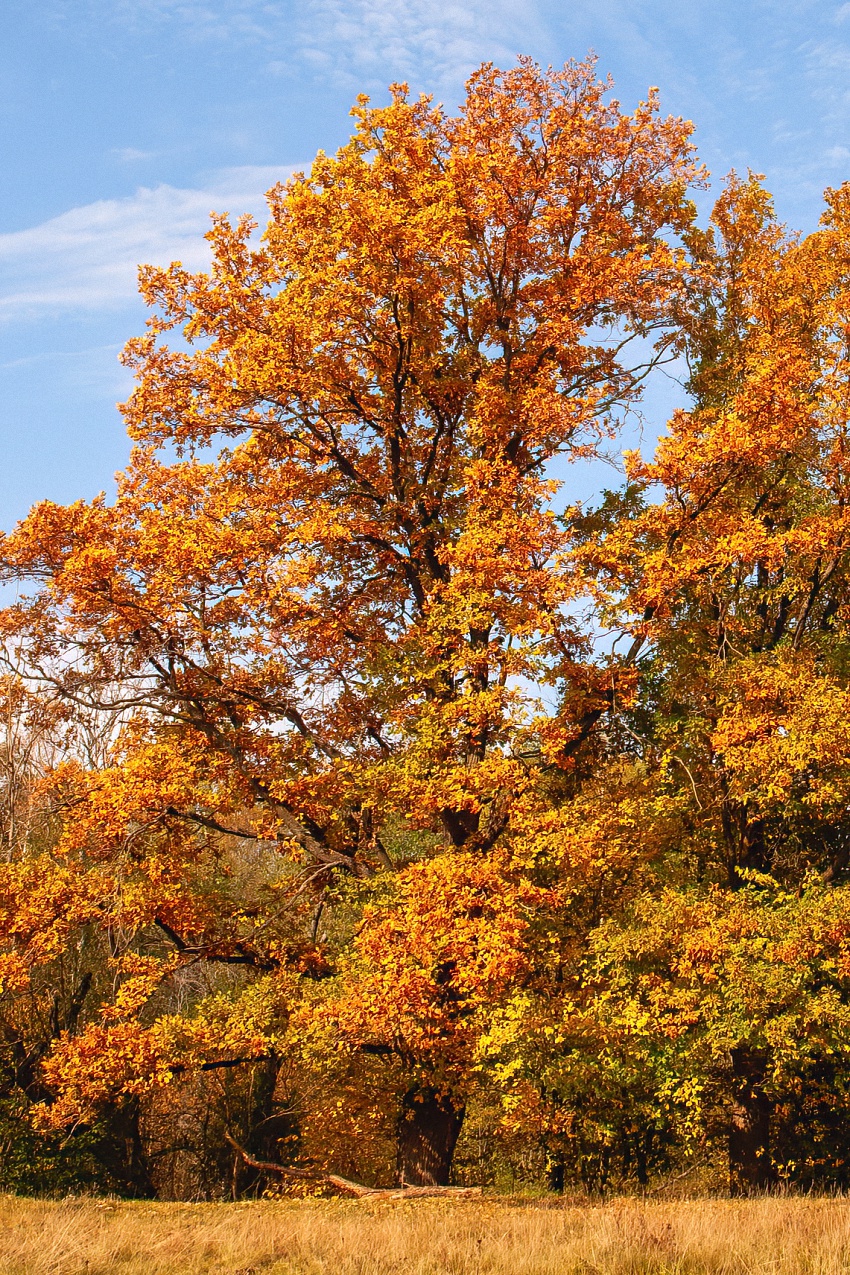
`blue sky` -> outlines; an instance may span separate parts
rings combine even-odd
[[[782,218],[805,231],[817,224],[823,188],[850,177],[850,5],[799,0],[378,0],[4,0],[0,22],[0,96],[3,180],[0,199],[0,526],[8,527],[41,497],[67,501],[108,489],[128,450],[116,404],[130,386],[116,358],[123,341],[143,328],[144,310],[135,296],[135,268],[140,261],[204,264],[206,219],[211,209],[262,214],[262,192],[290,169],[307,165],[318,148],[333,149],[349,135],[348,109],[358,91],[382,99],[389,81],[403,78],[452,107],[459,101],[465,75],[485,58],[507,65],[520,51],[554,64],[595,50],[602,71],[613,73],[618,98],[631,107],[653,83],[661,88],[663,109],[695,119],[700,153],[717,180],[732,167],[764,172]],[[657,415],[666,409],[663,393],[650,405]]]

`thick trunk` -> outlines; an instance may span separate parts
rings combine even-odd
[[[253,1070],[250,1081],[250,1107],[246,1117],[242,1133],[242,1139],[248,1151],[258,1159],[272,1161],[278,1158],[278,1139],[284,1135],[274,1115],[274,1100],[280,1062],[274,1057],[258,1064]],[[238,1157],[233,1168],[231,1187],[234,1199],[257,1192],[265,1178],[242,1159]]]
[[[109,1174],[114,1188],[119,1194],[133,1198],[155,1198],[156,1190],[150,1174],[140,1130],[140,1115],[137,1101],[132,1099],[119,1106],[112,1107],[101,1121],[102,1134],[92,1148],[96,1158]]]
[[[465,1114],[464,1108],[454,1104],[449,1096],[428,1087],[413,1087],[405,1096],[398,1128],[397,1159],[398,1180],[401,1185],[420,1186],[448,1186],[453,1156]]]
[[[288,1161],[293,1151],[293,1139],[300,1132],[293,1116],[276,1101],[277,1082],[280,1069],[280,1059],[271,1058],[258,1064],[254,1071],[251,1082],[251,1107],[246,1120],[243,1136],[248,1157],[240,1153],[232,1175],[232,1190],[234,1198],[257,1194],[268,1180],[268,1176],[251,1165],[251,1160],[267,1162]],[[282,1149],[280,1144],[284,1138],[288,1145]]]
[[[563,1158],[557,1155],[547,1157],[547,1186],[549,1191],[556,1193],[563,1194],[565,1183],[565,1166]]]
[[[768,1056],[762,1051],[745,1048],[731,1050],[733,1073],[733,1091],[729,1135],[729,1170],[730,1192],[733,1196],[747,1195],[768,1189],[772,1182],[772,1170],[770,1154],[770,1129],[771,1103],[764,1091],[763,1084]]]

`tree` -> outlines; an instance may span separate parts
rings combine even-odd
[[[83,1033],[53,1053],[58,1112],[73,1113],[96,1044],[104,1089],[132,1090],[174,1073],[155,996],[194,961],[242,967],[254,978],[332,973],[339,958],[319,927],[342,876],[364,883],[395,870],[403,917],[439,878],[450,897],[480,871],[491,910],[500,898],[498,867],[468,867],[493,856],[525,795],[549,768],[573,772],[633,657],[599,666],[572,604],[584,587],[572,530],[555,519],[550,461],[591,456],[655,363],[673,350],[686,261],[676,242],[694,222],[686,188],[699,177],[683,121],[659,118],[655,96],[625,115],[586,62],[543,73],[526,59],[508,73],[482,67],[456,117],[396,86],[386,108],[358,100],[352,142],[269,195],[271,221],[260,244],[249,220],[214,219],[211,272],[145,268],[140,280],[155,317],[125,355],[139,382],[124,412],[137,446],[113,504],[40,505],[2,545],[5,579],[36,581],[35,593],[2,614],[26,671],[73,704],[123,714],[109,767],[88,776],[58,846],[59,861],[82,863],[93,922],[117,934],[116,989]],[[389,1049],[402,1072],[399,1172],[407,1183],[446,1179],[467,1083],[450,1028],[443,1058],[424,1075],[422,1056],[368,1016],[358,1047]],[[240,896],[222,872],[223,846],[241,842],[276,855],[255,897]],[[422,994],[465,1025],[467,1009],[437,942]],[[368,921],[357,951],[385,951],[390,971],[405,964],[395,920]],[[234,1056],[258,1057],[271,1047],[247,1031]],[[441,868],[404,867],[404,845],[417,857],[444,856]],[[228,1063],[214,1042],[204,1065]]]
[[[503,1143],[519,1138],[557,1189],[571,1172],[598,1189],[618,1170],[641,1181],[723,1143],[733,1192],[763,1189],[778,1179],[843,1185],[848,1095],[848,603],[848,188],[828,193],[822,228],[804,239],[786,233],[758,179],[730,177],[705,231],[697,228],[686,188],[700,178],[682,121],[659,119],[654,98],[625,116],[587,62],[544,73],[524,60],[513,71],[479,70],[456,118],[396,86],[383,109],[359,100],[353,141],[270,195],[271,223],[258,243],[251,222],[214,219],[210,273],[144,269],[150,332],[127,347],[139,384],[124,411],[137,446],[113,504],[39,505],[2,545],[3,574],[31,591],[0,614],[5,640],[0,961],[4,1102],[46,1129],[72,1129],[97,1181],[148,1194],[166,1172],[204,1192],[258,1190],[269,1161],[293,1183],[396,1180],[423,1188],[447,1183],[467,1112],[490,1104]],[[627,457],[627,483],[592,509],[568,503],[553,473],[601,451],[658,361],[684,360],[691,406],[675,414],[652,459]],[[168,1137],[203,1113],[202,1141]]]
[[[691,240],[696,265],[684,327],[694,407],[675,415],[652,463],[632,458],[630,503],[612,501],[588,539],[611,606],[643,649],[637,711],[621,713],[622,725],[682,824],[674,850],[664,858],[662,885],[637,904],[632,939],[641,958],[610,966],[600,989],[633,970],[625,1016],[649,1015],[654,1050],[664,1056],[680,1088],[721,1096],[729,1119],[730,1182],[734,1192],[765,1188],[783,1168],[770,1154],[780,1108],[822,1068],[831,1071],[837,1105],[844,1052],[844,886],[848,857],[846,758],[847,624],[850,583],[847,532],[847,189],[829,193],[821,229],[804,240],[785,234],[759,181],[731,179],[714,212],[710,231]],[[654,487],[662,497],[640,508],[637,493]],[[690,1048],[704,1051],[695,1065]]]

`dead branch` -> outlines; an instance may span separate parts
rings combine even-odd
[[[464,1198],[481,1196],[482,1187],[420,1186],[405,1186],[389,1188],[371,1188],[335,1174],[328,1173],[313,1169],[303,1169],[255,1159],[225,1130],[225,1138],[248,1166],[264,1172],[300,1180],[306,1180],[329,1185],[346,1194],[359,1198],[419,1198],[433,1196]]]

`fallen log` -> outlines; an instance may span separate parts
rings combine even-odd
[[[369,1187],[338,1175],[318,1170],[285,1166],[274,1162],[259,1160],[249,1154],[229,1133],[225,1132],[225,1138],[239,1155],[245,1164],[260,1171],[304,1181],[309,1181],[332,1186],[343,1193],[358,1198],[371,1198],[404,1199],[430,1197],[469,1198],[481,1196],[482,1187],[423,1186],[403,1185],[398,1187],[384,1188]]]

